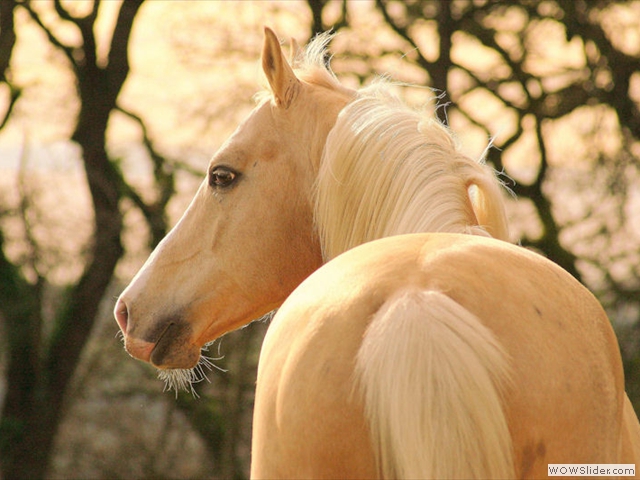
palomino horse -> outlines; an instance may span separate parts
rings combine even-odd
[[[274,33],[266,28],[262,63],[271,91],[212,159],[207,176],[181,220],[157,248],[117,302],[115,312],[129,354],[165,370],[182,372],[197,365],[202,345],[278,307],[261,352],[255,405],[251,473],[254,478],[534,478],[547,476],[547,463],[637,463],[640,458],[640,426],[625,392],[618,345],[606,315],[594,297],[563,270],[538,255],[507,243],[506,221],[498,183],[486,167],[460,154],[444,126],[403,106],[383,83],[357,92],[341,86],[323,62],[328,36],[319,37],[287,63]]]

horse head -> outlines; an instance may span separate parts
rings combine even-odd
[[[338,114],[354,93],[341,86],[324,66],[323,48],[329,37],[320,38],[315,44],[317,48],[299,60],[300,70],[295,72],[284,57],[279,41],[272,31],[266,28],[262,57],[262,66],[271,90],[212,158],[206,176],[182,218],[158,246],[117,301],[115,315],[124,336],[126,350],[134,357],[164,369],[184,369],[196,366],[203,345],[277,308],[298,284],[322,264],[320,247],[314,231],[311,194],[326,137]]]

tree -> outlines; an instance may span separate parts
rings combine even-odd
[[[112,112],[117,108],[118,95],[129,73],[128,48],[133,24],[143,0],[122,1],[114,28],[106,64],[102,65],[98,60],[96,45],[95,24],[101,2],[95,1],[87,14],[74,15],[58,0],[54,2],[56,21],[74,26],[80,34],[81,46],[66,45],[44,21],[35,4],[28,1],[18,2],[12,1],[0,4],[0,33],[2,80],[10,93],[10,100],[2,124],[7,124],[22,89],[12,84],[10,59],[16,36],[13,20],[16,10],[23,9],[46,35],[50,43],[63,53],[75,78],[80,108],[71,139],[81,147],[85,174],[91,197],[94,215],[93,234],[83,272],[77,283],[70,285],[56,313],[54,324],[45,336],[42,313],[43,295],[46,278],[40,274],[36,265],[32,265],[37,277],[29,280],[20,265],[12,264],[3,248],[3,235],[0,231],[0,312],[6,333],[5,345],[8,351],[7,390],[0,426],[0,447],[2,475],[6,478],[41,478],[45,476],[53,441],[63,410],[65,393],[83,347],[91,331],[101,301],[123,251],[120,239],[123,226],[119,203],[127,189],[115,162],[109,157],[105,144],[107,125]]]
[[[10,124],[23,91],[28,91],[31,86],[13,82],[11,52],[16,42],[16,15],[23,12],[45,34],[48,44],[56,50],[74,79],[77,101],[67,101],[79,107],[70,139],[80,147],[86,182],[89,188],[94,222],[91,240],[82,253],[83,274],[65,289],[61,300],[55,302],[55,318],[51,321],[45,313],[53,303],[47,299],[52,289],[43,257],[54,254],[29,233],[34,223],[44,217],[22,174],[19,206],[4,212],[0,209],[0,319],[5,335],[7,390],[0,425],[0,465],[5,478],[43,478],[46,474],[54,438],[69,402],[68,394],[73,375],[94,326],[117,263],[123,256],[123,217],[132,207],[141,213],[149,229],[148,248],[154,248],[168,230],[167,206],[176,191],[176,176],[178,169],[199,177],[203,174],[181,161],[170,159],[156,148],[144,117],[125,108],[120,101],[121,91],[129,73],[129,52],[131,33],[143,1],[124,2],[118,6],[106,57],[101,50],[96,25],[103,3],[98,0],[82,6],[54,1],[52,8],[27,1],[0,4],[1,25],[0,44],[9,47],[2,50],[3,81],[9,95],[1,126]],[[239,445],[247,445],[246,435],[252,388],[255,378],[256,342],[262,336],[263,324],[228,337],[227,341],[240,347],[223,361],[237,364],[238,371],[225,376],[216,383],[219,393],[208,399],[195,400],[181,394],[176,404],[201,434],[217,463],[216,467],[226,476],[243,477],[247,461],[241,460]],[[125,117],[137,128],[152,171],[151,193],[128,178],[116,149],[108,147],[108,126],[115,116]],[[8,253],[11,245],[4,241],[3,219],[19,218],[29,253],[20,257]],[[78,34],[78,42],[57,36],[61,25],[72,26]]]
[[[475,4],[471,2],[426,1],[406,3],[402,13],[391,14],[391,5],[398,7],[398,2],[377,0],[377,6],[394,31],[414,48],[411,59],[428,72],[432,86],[447,93],[448,110],[456,110],[491,136],[489,127],[477,118],[477,112],[465,105],[464,97],[481,89],[491,95],[517,116],[517,127],[511,136],[497,144],[498,149],[489,150],[489,159],[499,171],[509,171],[509,166],[503,165],[502,154],[518,141],[527,130],[525,124],[532,123],[540,161],[535,177],[531,182],[513,184],[512,188],[518,197],[532,199],[544,230],[539,238],[525,238],[524,243],[539,249],[580,280],[581,275],[576,266],[577,256],[561,244],[559,238],[561,228],[555,217],[551,197],[542,190],[547,178],[550,154],[543,128],[545,121],[563,118],[588,103],[598,102],[612,106],[621,120],[621,127],[637,131],[637,109],[629,98],[629,81],[638,59],[624,54],[613,46],[600,23],[594,21],[610,2],[533,2],[506,3],[491,1]],[[531,58],[541,53],[532,47],[537,41],[544,42],[540,29],[551,22],[564,29],[567,42],[578,40],[583,44],[585,65],[581,69],[558,65],[556,69],[546,72],[535,66]],[[498,74],[468,66],[464,60],[453,62],[451,55],[456,37],[459,42],[475,43],[490,51],[496,60],[492,67],[503,67]],[[437,59],[431,61],[424,56],[417,37],[418,29],[413,27],[419,18],[436,22],[439,42]],[[603,57],[613,57],[603,63],[621,66],[620,70],[610,72],[614,78],[600,87],[598,80]],[[555,76],[581,73],[576,79],[560,87],[545,87]],[[461,90],[452,88],[451,77],[456,73],[465,76],[469,86]],[[509,15],[522,17],[519,25],[512,31],[500,28],[501,22],[506,22]],[[506,86],[519,89],[521,103],[516,103],[505,94]],[[610,95],[612,84],[617,95]],[[595,47],[597,54],[589,53]]]

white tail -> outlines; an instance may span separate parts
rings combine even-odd
[[[481,229],[471,227],[469,233],[479,234],[482,235],[482,228],[494,238],[510,241],[509,232],[504,202],[502,198],[502,188],[488,167],[481,163],[476,164],[460,164],[458,173],[466,179],[467,189],[469,190],[471,186],[475,186],[476,188],[472,195],[471,200],[473,211],[476,217],[477,224]]]
[[[506,356],[492,333],[473,314],[444,294],[432,291],[413,290],[404,292],[387,301],[374,316],[367,331],[356,361],[356,375],[364,398],[365,408],[380,471],[384,478],[514,478],[512,443],[502,405],[500,389],[508,380],[508,368]]]

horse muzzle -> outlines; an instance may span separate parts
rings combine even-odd
[[[114,315],[118,324],[124,335],[126,351],[134,358],[150,363],[158,368],[165,369],[188,369],[196,366],[200,357],[200,348],[192,342],[193,330],[190,324],[185,320],[183,315],[175,314],[160,317],[149,322],[140,322],[131,315],[131,308],[121,296],[114,309]]]

